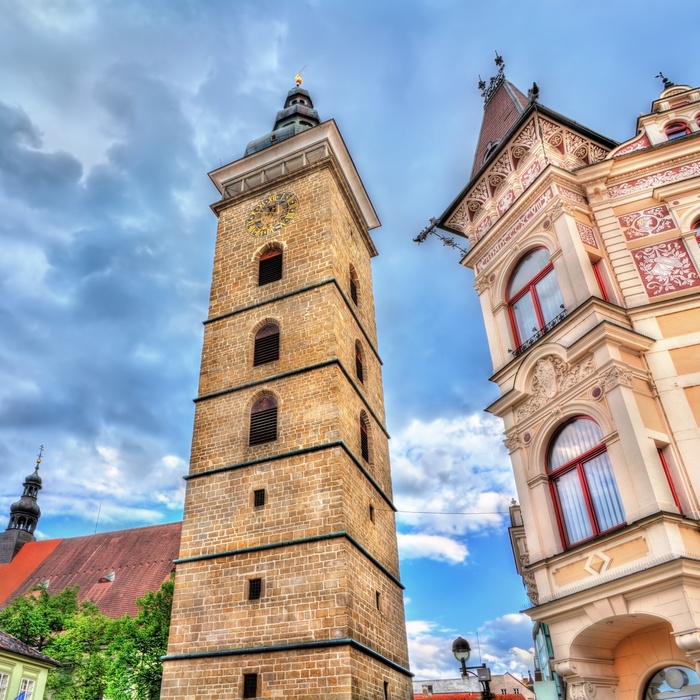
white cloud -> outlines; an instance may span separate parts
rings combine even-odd
[[[444,536],[424,534],[407,534],[397,533],[400,556],[404,560],[422,558],[426,558],[448,563],[455,564],[463,562],[468,554],[467,547],[459,541]]]
[[[503,443],[503,430],[501,421],[482,413],[451,419],[439,418],[429,422],[414,420],[391,440],[391,447],[394,494],[399,523],[425,534],[455,536],[502,528],[506,523],[505,515],[515,491],[509,459]]]
[[[515,677],[526,676],[533,668],[533,648],[522,648],[522,642],[531,638],[532,622],[527,616],[519,613],[511,613],[483,623],[476,631],[458,631],[442,626],[435,622],[423,620],[408,620],[406,624],[407,630],[411,669],[417,679],[458,678],[458,665],[451,652],[452,641],[459,635],[463,636],[471,642],[472,656],[470,663],[486,663],[494,674],[512,673]]]

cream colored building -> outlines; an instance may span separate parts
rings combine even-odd
[[[569,699],[592,700],[686,697],[700,692],[696,674],[700,660],[700,429],[700,249],[697,238],[700,215],[700,90],[668,82],[627,142],[616,143],[539,104],[536,85],[525,95],[506,80],[499,56],[498,74],[482,87],[486,107],[471,178],[438,222],[438,227],[469,239],[469,250],[461,262],[474,271],[500,398],[487,409],[503,419],[524,525],[512,529],[518,567],[533,605],[527,614],[550,628],[555,670],[567,680]]]

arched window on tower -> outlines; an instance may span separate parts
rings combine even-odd
[[[264,252],[260,257],[259,262],[259,268],[258,285],[261,286],[281,279],[283,266],[283,254],[281,249],[277,247],[273,247]]]
[[[364,383],[364,366],[362,349],[361,345],[358,340],[355,345],[355,359],[356,375],[360,382]]]
[[[249,445],[251,446],[273,441],[277,439],[277,420],[278,408],[276,399],[270,395],[264,395],[255,402],[252,407],[250,417]]]
[[[700,218],[698,218],[691,226],[691,228],[695,233],[697,243],[700,245]]]
[[[264,326],[255,334],[254,347],[253,365],[256,366],[275,361],[279,359],[279,348],[280,336],[279,327],[273,323],[269,323]]]
[[[351,264],[349,268],[350,282],[350,295],[353,302],[357,307],[358,304],[358,281],[356,272],[354,267]]]
[[[690,128],[685,122],[674,122],[666,126],[664,130],[668,140],[679,138],[691,133]]]
[[[515,269],[508,284],[507,300],[516,346],[516,355],[528,347],[560,321],[565,314],[563,301],[554,269],[548,251],[544,248],[536,248],[525,255]]]
[[[564,425],[555,436],[549,448],[547,463],[547,469],[562,536],[567,547],[591,538],[625,523],[625,514],[610,461],[605,446],[602,442],[602,431],[596,422],[586,417],[578,417]]]
[[[366,412],[361,410],[359,423],[360,431],[360,439],[361,453],[363,460],[370,462],[370,452],[369,421]]]

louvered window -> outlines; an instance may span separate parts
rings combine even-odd
[[[279,359],[279,327],[275,324],[271,323],[262,327],[255,335],[253,365],[256,366],[275,361]]]
[[[255,402],[251,410],[250,422],[249,445],[255,445],[277,440],[277,403],[273,396],[263,396]]]
[[[249,591],[248,600],[257,600],[261,598],[262,588],[262,579],[258,578],[249,580]]]
[[[282,250],[278,248],[272,248],[261,255],[259,262],[259,277],[258,284],[260,286],[282,279],[282,267],[283,259]]]
[[[360,427],[361,449],[362,458],[366,461],[369,461],[369,440],[367,420],[363,412],[360,419]]]
[[[359,343],[357,343],[355,349],[356,371],[356,375],[360,382],[364,382],[363,360],[362,356],[362,352]]]
[[[244,674],[243,693],[243,698],[253,698],[257,697],[257,682],[258,678],[257,674]]]

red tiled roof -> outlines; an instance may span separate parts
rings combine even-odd
[[[47,556],[52,552],[61,541],[59,539],[30,542],[24,545],[10,563],[0,564],[0,608],[8,598],[32,573]]]
[[[38,564],[14,588],[11,594],[0,598],[0,607],[31,588],[48,580],[50,593],[60,592],[68,587],[79,586],[79,601],[92,600],[108,617],[117,618],[126,614],[135,615],[137,611],[136,599],[151,591],[155,591],[167,579],[174,567],[173,561],[178,555],[182,522],[51,541],[56,543],[51,551],[41,558],[37,546],[45,542],[27,543],[11,563],[0,568],[0,575],[18,579],[13,569],[16,564],[20,567],[20,559],[26,549],[28,558]],[[114,572],[114,581],[99,583],[99,580]]]
[[[512,83],[503,79],[485,106],[483,118],[474,158],[472,177],[482,165],[485,152],[489,143],[502,139],[516,122],[529,103],[528,98],[519,91]]]

